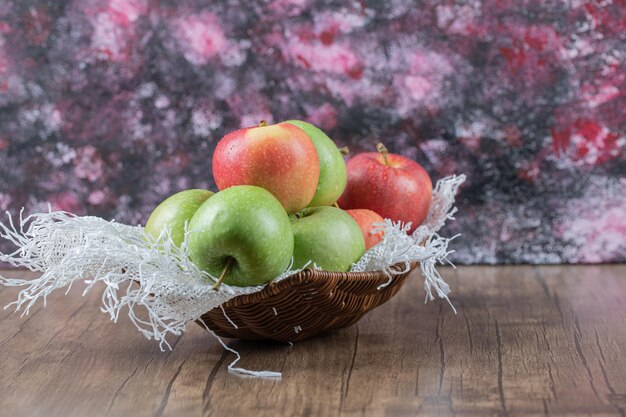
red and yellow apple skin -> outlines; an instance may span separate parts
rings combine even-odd
[[[259,126],[241,129],[227,135],[218,143],[213,158],[212,166],[214,179],[219,190],[238,185],[252,185],[261,187],[271,192],[281,203],[288,213],[294,213],[308,206],[315,194],[320,174],[320,166],[316,149],[312,141],[302,129],[290,123],[281,123],[267,126],[263,121]]]
[[[356,222],[359,226],[364,237],[366,250],[368,250],[380,242],[384,236],[384,232],[380,231],[376,233],[371,233],[377,226],[372,225],[375,223],[384,223],[384,218],[372,210],[364,209],[345,210]]]
[[[348,180],[346,189],[338,202],[339,206],[345,210],[358,209],[370,209],[385,218],[406,223],[411,222],[410,234],[426,219],[432,197],[432,183],[428,174],[421,165],[414,161],[400,155],[387,153],[383,145],[379,145],[380,151],[360,154],[350,159],[347,163]]]

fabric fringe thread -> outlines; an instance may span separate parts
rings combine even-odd
[[[116,323],[123,309],[127,309],[129,319],[146,338],[158,340],[161,349],[171,348],[167,340],[168,335],[180,336],[184,331],[187,323],[195,321],[203,314],[237,296],[260,291],[265,286],[245,287],[221,286],[217,292],[210,285],[218,279],[197,268],[189,258],[188,235],[193,231],[186,230],[184,243],[179,247],[173,244],[167,230],[155,240],[139,226],[131,226],[90,216],[79,217],[63,211],[51,211],[23,217],[22,209],[17,225],[8,211],[6,223],[0,222],[0,237],[12,242],[18,249],[10,253],[0,253],[0,260],[16,267],[43,273],[39,278],[29,280],[0,278],[0,283],[6,286],[24,287],[17,296],[17,300],[5,307],[15,306],[24,316],[39,299],[46,306],[48,294],[65,287],[68,292],[73,284],[80,281],[86,283],[83,296],[98,283],[104,283],[101,309]],[[388,285],[399,272],[392,270],[391,265],[404,261],[408,270],[411,262],[419,262],[424,281],[426,300],[434,300],[433,291],[441,298],[448,300],[450,289],[437,271],[436,266],[446,261],[449,254],[448,245],[452,239],[441,237],[437,232],[455,214],[454,197],[465,176],[461,175],[444,178],[438,182],[433,192],[433,199],[426,222],[411,235],[406,233],[410,226],[386,220],[377,227],[385,233],[382,241],[371,249],[352,267],[351,271],[384,270],[389,277]],[[265,371],[251,371],[233,366],[241,359],[238,353],[213,333],[225,349],[238,356],[227,368],[233,373],[262,377],[280,377],[280,373]],[[274,280],[282,280],[299,271],[290,266]]]

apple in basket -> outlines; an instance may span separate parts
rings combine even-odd
[[[373,225],[377,223],[383,223],[384,219],[377,213],[367,209],[355,209],[346,211],[356,222],[359,226],[364,237],[366,250],[368,250],[381,241],[384,235],[384,232],[380,231],[374,233],[375,226]]]
[[[213,176],[219,190],[238,185],[254,185],[264,188],[273,194],[289,213],[297,212],[307,206],[315,195],[320,173],[320,165],[315,145],[303,130],[293,124],[287,123],[269,125],[262,120],[258,126],[241,129],[226,135],[218,143],[212,159]]]
[[[179,192],[171,196],[159,204],[152,212],[145,226],[145,231],[156,240],[165,229],[169,230],[171,240],[176,246],[180,246],[184,239],[184,229],[185,223],[189,221],[200,206],[214,193],[210,191],[201,189],[191,189]]]
[[[324,270],[331,271],[348,271],[352,264],[360,259],[365,251],[365,244],[363,236],[357,223],[344,211],[335,207],[322,206],[318,207],[307,208],[296,214],[290,216],[292,224],[294,239],[294,268],[302,268],[309,260]]]
[[[285,122],[296,126],[302,129],[312,141],[315,146],[319,160],[320,172],[319,179],[313,200],[309,203],[309,207],[324,206],[329,206],[334,204],[342,194],[345,188],[347,180],[347,173],[344,158],[348,148],[338,149],[334,142],[320,129],[312,124],[298,120],[290,120]]]
[[[216,288],[223,282],[230,285],[241,286],[249,286],[265,284],[286,270],[291,262],[294,246],[294,238],[289,218],[281,203],[268,191],[257,186],[243,185],[230,187],[215,194],[201,205],[191,219],[189,226],[189,253],[192,260],[199,268],[219,279]]]
[[[432,198],[432,182],[428,174],[421,165],[414,161],[400,155],[389,153],[382,143],[377,145],[378,152],[362,153],[348,160],[347,164],[348,180],[346,188],[338,203],[343,210],[360,209],[368,209],[394,221],[411,222],[409,233],[413,232],[426,218]]]

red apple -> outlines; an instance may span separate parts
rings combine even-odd
[[[389,153],[383,144],[378,144],[378,152],[373,152],[360,154],[350,159],[347,163],[348,180],[346,189],[338,202],[339,206],[345,210],[358,209],[368,209],[394,221],[411,222],[409,233],[413,232],[426,218],[432,198],[432,183],[428,174],[420,164],[403,156]]]
[[[314,197],[320,173],[319,160],[315,146],[306,133],[298,127],[289,123],[269,125],[263,120],[259,126],[241,129],[226,135],[218,144],[214,153],[212,165],[214,179],[219,190],[238,185],[252,185],[264,188],[275,196],[289,213],[294,213],[306,207]]]
[[[365,240],[366,251],[381,241],[385,233],[381,231],[372,234],[372,230],[377,227],[372,224],[376,223],[380,223],[384,222],[384,218],[372,210],[364,209],[345,210],[358,224]]]

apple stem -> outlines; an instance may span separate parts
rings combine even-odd
[[[266,127],[268,124],[269,123],[265,120],[261,120],[259,123],[259,127]]]
[[[343,156],[347,155],[349,153],[349,149],[346,145],[345,147],[340,148],[339,151]]]
[[[229,258],[227,261],[225,266],[217,282],[213,285],[213,290],[218,291],[221,285],[226,277],[227,274],[230,269],[232,262],[232,258]]]
[[[377,151],[383,156],[384,161],[386,165],[389,165],[387,156],[389,152],[388,151],[388,150],[383,143],[378,143],[376,146]]]
[[[336,201],[333,205],[335,207],[339,209],[340,209],[340,207]]]

